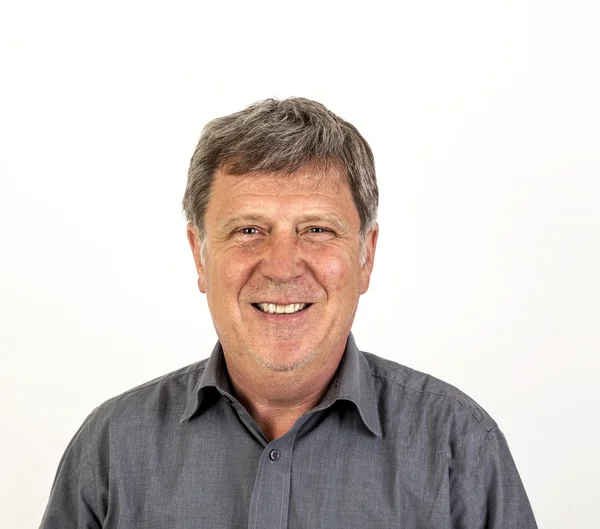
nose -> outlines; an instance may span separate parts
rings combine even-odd
[[[273,231],[270,236],[267,244],[264,249],[263,258],[261,262],[261,273],[266,277],[277,283],[283,283],[291,281],[297,278],[303,274],[305,270],[305,266],[301,256],[301,252],[299,246],[300,242],[296,234],[287,232],[283,233]]]

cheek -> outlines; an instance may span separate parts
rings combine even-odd
[[[330,256],[324,258],[318,268],[321,271],[319,279],[321,283],[328,291],[336,293],[343,291],[347,291],[350,281],[352,281],[352,269],[348,261],[339,257]]]
[[[238,259],[232,256],[223,256],[223,258],[214,258],[207,268],[206,279],[207,289],[207,293],[220,298],[219,302],[229,301],[231,297],[237,297],[241,289],[251,276],[252,272],[252,267],[245,263],[243,259]]]

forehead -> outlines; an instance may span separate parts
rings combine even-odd
[[[343,171],[335,167],[324,169],[308,165],[292,173],[275,172],[271,173],[258,172],[241,175],[232,175],[220,170],[216,172],[211,191],[211,195],[208,209],[219,210],[230,207],[238,207],[248,202],[276,200],[289,202],[300,201],[312,202],[316,204],[320,202],[327,203],[332,206],[338,205],[344,208],[350,207],[355,210],[346,175]]]

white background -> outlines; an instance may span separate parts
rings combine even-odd
[[[546,529],[598,527],[599,463],[600,175],[600,14],[596,2],[546,0],[378,2],[87,2],[4,2],[0,10],[0,402],[0,527],[22,529],[38,526],[61,454],[85,416],[102,401],[133,386],[209,355],[216,336],[198,288],[180,207],[189,159],[205,122],[267,97],[303,96],[316,99],[358,127],[375,151],[381,196],[379,246],[371,289],[362,299],[354,330],[360,348],[430,373],[457,386],[481,403],[505,432],[540,525]]]

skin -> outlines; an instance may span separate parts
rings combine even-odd
[[[218,337],[222,345],[228,371],[236,396],[260,426],[267,439],[272,440],[285,434],[300,416],[318,404],[329,386],[343,355],[360,296],[368,290],[378,235],[378,227],[368,233],[365,241],[366,261],[360,264],[360,220],[345,176],[333,167],[326,172],[308,166],[291,175],[267,173],[236,176],[217,171],[211,191],[211,198],[205,214],[205,241],[199,240],[197,228],[189,223],[187,232],[198,274],[198,285],[201,292],[205,293]],[[275,315],[262,313],[252,303],[312,303],[307,309],[294,314]],[[204,242],[204,263],[201,257],[201,247]]]

